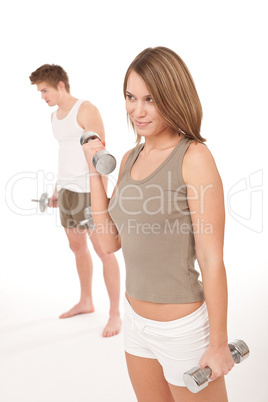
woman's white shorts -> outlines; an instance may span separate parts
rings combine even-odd
[[[199,366],[201,358],[208,347],[209,341],[209,324],[206,303],[204,302],[201,307],[189,315],[176,320],[163,322],[147,319],[135,313],[132,308],[127,299],[125,297],[124,336],[124,343],[126,352],[133,355],[146,358],[157,359],[162,366],[165,378],[168,383],[178,386],[185,386],[183,379],[183,374],[195,366]]]

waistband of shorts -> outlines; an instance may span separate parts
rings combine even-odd
[[[152,327],[171,329],[174,327],[178,328],[180,325],[184,327],[187,325],[191,325],[194,321],[195,323],[199,320],[203,320],[207,315],[207,307],[205,302],[196,310],[188,315],[178,319],[170,321],[157,321],[145,318],[136,313],[125,296],[124,304],[126,312],[131,315],[134,320],[142,325],[149,325]]]
[[[63,194],[64,192],[69,194],[82,195],[86,195],[91,194],[90,191],[86,192],[80,192],[69,189],[64,187],[65,188],[62,188],[58,189],[58,193],[62,193]]]

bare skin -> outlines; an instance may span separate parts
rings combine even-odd
[[[64,229],[68,238],[70,247],[73,252],[75,256],[77,270],[80,282],[81,292],[80,302],[68,311],[62,314],[59,318],[68,318],[80,314],[87,313],[91,313],[95,311],[92,299],[92,280],[93,266],[91,256],[89,250],[87,246],[87,242],[86,233],[80,233],[72,229]]]
[[[103,263],[103,275],[110,301],[110,309],[108,321],[102,333],[103,337],[110,337],[119,333],[121,328],[121,323],[119,308],[120,286],[120,276],[118,263],[114,254],[106,255],[102,251],[94,231],[82,232],[75,229],[65,229],[69,245],[75,256],[77,270],[80,282],[81,294],[79,302],[66,312],[60,315],[60,319],[69,318],[79,314],[86,314],[94,312],[95,310],[92,298],[92,282],[93,264],[87,244],[87,233],[93,245],[94,250]],[[60,81],[56,89],[44,81],[37,84],[37,88],[41,93],[43,98],[49,106],[58,106],[57,115],[58,119],[64,119],[68,114],[78,99],[74,97],[66,91],[64,83]],[[105,136],[104,128],[100,114],[97,108],[89,102],[83,102],[78,111],[77,122],[85,131],[94,131],[98,133],[103,140]],[[57,186],[55,186],[55,190],[49,202],[50,207],[58,207],[58,197]],[[102,179],[105,190],[107,192],[107,179],[104,175]]]
[[[81,287],[81,295],[79,303],[65,313],[64,312],[59,318],[69,318],[79,314],[91,313],[95,311],[92,299],[92,282],[93,264],[87,244],[87,232],[79,232],[74,229],[64,229],[68,238],[71,250],[74,252],[76,260],[76,265]],[[96,253],[103,263],[103,274],[105,283],[110,300],[110,314],[109,319],[103,331],[102,335],[105,337],[109,337],[118,334],[120,331],[122,322],[120,318],[119,305],[119,297],[120,291],[119,282],[119,267],[113,254],[107,255],[104,254],[98,242],[96,233],[93,231],[88,231],[89,236]],[[112,269],[113,275],[109,274]]]

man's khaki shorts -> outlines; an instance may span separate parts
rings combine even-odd
[[[78,227],[80,230],[87,229],[91,226],[84,222],[88,217],[87,211],[85,211],[91,204],[91,193],[80,193],[71,191],[67,189],[61,189],[58,194],[58,203],[60,214],[61,223],[64,228],[74,228]]]

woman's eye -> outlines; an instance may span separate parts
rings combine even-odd
[[[153,99],[150,97],[148,97],[147,100],[147,102],[152,103],[153,103]]]
[[[133,100],[136,98],[132,95],[128,94],[126,95],[129,100]]]

